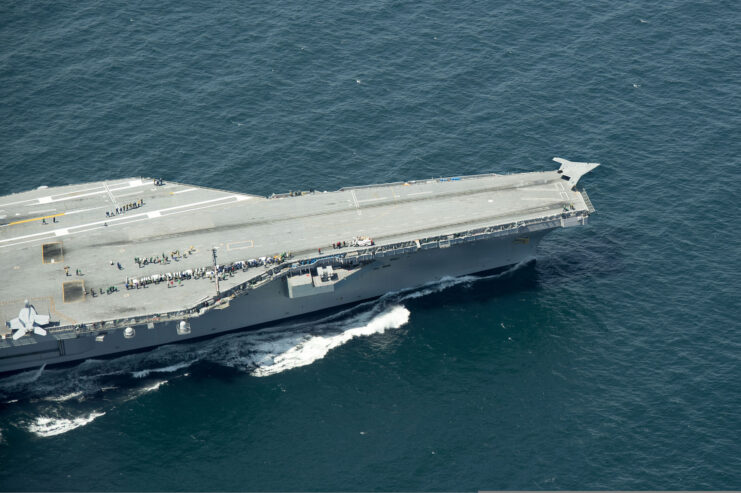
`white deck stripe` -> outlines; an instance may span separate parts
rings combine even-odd
[[[123,221],[128,222],[132,219],[140,217],[154,218],[159,216],[153,214],[161,214],[180,209],[191,208],[178,212],[186,212],[203,209],[200,207],[195,207],[204,204],[223,205],[225,204],[213,204],[216,202],[223,202],[227,200],[236,201],[247,200],[249,197],[234,195],[227,196],[194,203],[181,205],[133,215],[126,217],[116,217],[84,224],[76,225],[49,231],[0,240],[0,243],[7,243],[25,239],[37,237],[49,234],[64,235],[69,234],[69,230],[99,225],[106,223],[110,226]],[[9,244],[0,246],[2,248],[13,245]]]
[[[356,200],[357,203],[372,202],[376,201],[385,200],[389,198],[387,197],[382,197],[378,198],[375,198],[359,200]]]
[[[71,215],[94,210],[103,209],[107,207],[101,206],[99,207],[95,207],[91,208],[68,211],[63,214],[67,215]]]
[[[105,182],[103,182],[103,185],[113,205],[116,206],[116,202],[113,195]]]
[[[38,199],[40,204],[41,203],[63,202],[62,201],[77,199],[90,196],[104,194],[108,193],[112,198],[111,192],[115,192],[121,190],[125,190],[143,186],[144,184],[140,182],[129,182],[125,185],[117,188],[111,188],[104,184],[101,190],[86,193],[70,192],[58,195],[67,195],[60,198],[53,198],[56,196],[43,197]],[[96,190],[94,189],[86,189],[89,190]]]
[[[99,189],[100,185],[92,188],[87,188],[76,190],[45,197],[35,198],[12,202],[1,204],[0,203],[0,207],[3,207],[12,205],[27,204],[24,206],[30,206],[39,205],[39,203],[44,203],[40,200],[45,200],[49,197],[51,202],[56,201],[53,197],[67,195]],[[125,183],[132,184],[139,184],[143,182],[140,180],[132,180],[134,181],[122,182],[114,184],[114,186]],[[69,198],[75,198],[74,196]]]
[[[357,210],[358,215],[362,215],[362,213],[360,209],[360,205],[359,204],[354,190],[351,190],[351,194],[355,207]]]

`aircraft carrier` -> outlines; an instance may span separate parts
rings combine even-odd
[[[263,197],[153,179],[137,178],[37,189],[0,198],[0,373],[111,355],[245,328],[379,296],[387,292],[428,283],[449,276],[459,276],[512,265],[534,257],[539,240],[550,230],[584,224],[594,209],[585,191],[576,187],[581,176],[599,165],[554,158],[561,165],[558,170],[505,175],[490,174],[432,179],[345,188],[333,192],[301,191]]]

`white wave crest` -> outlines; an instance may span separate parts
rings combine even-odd
[[[49,401],[60,402],[64,402],[76,398],[84,396],[82,391],[77,391],[66,394],[60,396],[46,397],[45,400]]]
[[[157,391],[160,387],[168,383],[168,380],[160,380],[139,388],[131,389],[126,396],[122,398],[122,401],[125,402],[131,401],[151,392]]]
[[[167,383],[169,381],[165,380],[161,380],[163,381],[158,381],[148,386],[146,386],[140,389],[140,393],[145,393],[157,390],[163,385]]]
[[[433,294],[441,292],[455,286],[463,285],[465,287],[471,286],[474,282],[495,279],[500,279],[510,275],[524,266],[531,262],[530,258],[509,267],[502,271],[487,275],[464,275],[456,277],[450,276],[445,276],[417,287],[406,288],[396,291],[386,293],[377,300],[370,301],[369,304],[381,304],[389,302],[401,302],[421,298]]]
[[[184,368],[188,367],[196,361],[192,360],[190,361],[186,361],[168,366],[160,368],[148,369],[136,371],[131,372],[134,378],[144,378],[148,376],[152,373],[171,373]]]
[[[410,313],[405,307],[397,305],[385,312],[376,316],[365,325],[348,329],[336,335],[326,336],[311,336],[302,340],[297,344],[278,354],[267,354],[265,359],[271,360],[269,364],[260,365],[250,373],[255,376],[266,376],[276,374],[292,368],[308,365],[319,359],[323,358],[330,350],[344,344],[354,338],[376,334],[383,333],[388,329],[397,329],[408,322]]]
[[[93,412],[88,415],[70,419],[64,418],[56,418],[44,416],[37,417],[34,423],[28,426],[29,431],[41,437],[49,437],[59,435],[89,424],[98,417],[105,415],[105,412]]]
[[[387,293],[377,299],[361,303],[322,318],[303,322],[282,324],[253,332],[225,336],[197,349],[198,358],[245,371],[255,376],[267,376],[300,366],[304,366],[324,357],[328,351],[367,331],[374,333],[378,328],[404,313],[403,319],[397,325],[391,324],[383,329],[402,326],[408,320],[409,311],[400,304],[408,300],[413,300],[444,291],[455,286],[469,286],[478,281],[505,277],[527,263],[523,262],[498,273],[484,276],[445,277],[415,288],[409,288]]]

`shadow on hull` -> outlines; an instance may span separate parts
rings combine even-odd
[[[360,309],[376,304],[376,308],[397,302],[404,297],[406,302],[422,309],[429,307],[438,307],[442,303],[449,305],[464,305],[470,303],[476,303],[499,296],[535,288],[537,284],[536,261],[532,259],[524,263],[495,268],[456,278],[447,278],[428,284],[336,306],[275,321],[235,329],[215,334],[209,334],[164,345],[191,344],[214,339],[236,333],[277,330],[290,331],[290,325],[303,326],[316,322],[325,322],[352,316]],[[147,347],[127,351],[123,351],[94,358],[98,360],[110,360],[129,355],[153,351],[157,347]],[[66,362],[46,365],[47,368],[71,368],[81,364],[84,360]],[[18,373],[38,370],[23,369],[2,373],[0,379]],[[430,293],[429,288],[434,288]]]

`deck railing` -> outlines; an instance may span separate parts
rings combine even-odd
[[[585,189],[581,188],[579,191],[587,207],[588,211],[590,214],[595,212],[595,209]]]

